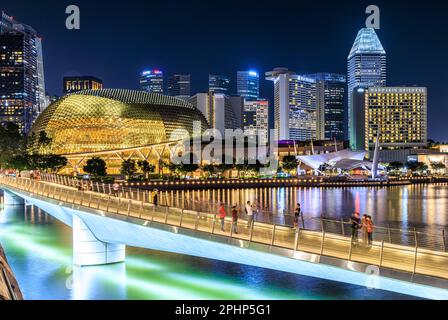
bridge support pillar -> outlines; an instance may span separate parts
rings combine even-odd
[[[4,204],[7,205],[25,205],[25,200],[19,196],[16,196],[18,195],[12,193],[5,190],[4,193]]]
[[[73,215],[73,263],[77,266],[88,266],[110,264],[117,263],[125,261],[125,245],[106,243],[98,240],[82,219],[75,215]]]

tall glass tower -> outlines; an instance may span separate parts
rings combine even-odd
[[[140,82],[141,90],[146,91],[152,93],[158,93],[163,94],[164,92],[164,85],[163,70],[154,69],[152,70],[144,70],[140,75]]]
[[[211,93],[224,94],[229,95],[230,93],[230,78],[226,76],[218,75],[209,75],[209,92]]]
[[[247,101],[254,101],[259,99],[259,76],[258,72],[254,71],[238,71],[237,74],[237,95],[243,97]]]
[[[42,48],[41,40],[33,28],[17,21],[3,12],[2,11],[0,22],[0,68],[2,71],[0,74],[0,123],[12,122],[18,125],[22,133],[26,134],[30,131],[33,121],[46,106]]]
[[[358,90],[366,89],[370,87],[382,87],[386,86],[386,53],[374,29],[372,28],[364,28],[359,31],[352,48],[348,57],[348,75],[347,79],[348,87],[348,124],[350,147],[355,150],[359,149],[363,147],[361,143],[356,143],[358,133],[354,122],[355,115],[359,112],[358,108],[364,108],[365,106],[354,104],[355,100],[353,97],[355,87]]]
[[[191,93],[190,92],[190,85],[191,83],[190,78],[191,80],[189,73],[188,75],[180,74],[175,74],[168,78],[168,95],[171,96],[186,100],[190,98]]]

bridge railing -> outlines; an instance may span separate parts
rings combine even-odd
[[[376,225],[374,230],[373,241],[384,241],[391,244],[424,248],[432,250],[448,252],[448,235],[444,228],[432,230],[431,231],[418,229],[417,227],[404,228],[400,228],[388,226]],[[207,201],[195,199],[184,195],[170,195],[170,197],[167,192],[158,194],[158,205],[163,206],[174,207],[193,211],[215,213],[219,210],[220,202]],[[313,231],[324,232],[346,236],[351,235],[351,222],[341,219],[337,220],[323,217],[308,217],[302,214],[299,220],[299,224],[302,229]],[[41,178],[44,181],[72,187],[79,188],[109,195],[113,195],[114,191],[111,184],[78,180],[72,177],[49,174],[42,174]],[[256,208],[254,211],[254,220],[259,222],[271,224],[282,225],[292,227],[294,224],[294,216],[290,214],[280,215],[256,204]],[[124,198],[151,204],[155,202],[152,194],[149,190],[120,186],[117,195]],[[236,206],[239,212],[239,216],[243,219],[248,219],[243,206]],[[230,214],[232,207],[231,205],[224,205],[227,212]]]
[[[156,205],[146,202],[143,197],[136,201],[135,196],[123,197],[88,191],[81,191],[58,184],[43,183],[33,180],[0,176],[0,184],[21,190],[28,193],[49,198],[71,205],[75,208],[84,207],[102,211],[107,213],[142,219],[148,224],[157,223],[203,232],[231,239],[245,240],[251,243],[259,243],[274,247],[289,249],[295,252],[304,252],[318,256],[329,256],[349,261],[358,262],[420,274],[448,278],[448,253],[422,247],[422,238],[417,232],[413,234],[401,233],[397,238],[406,238],[410,245],[393,243],[394,235],[388,233],[392,230],[376,230],[376,236],[370,246],[362,241],[354,241],[350,236],[350,225],[342,222],[321,220],[320,228],[310,229],[301,227],[295,228],[280,224],[272,224],[256,221],[250,224],[246,219],[241,218],[235,223],[230,216],[220,220],[218,215],[212,212],[202,212],[167,206]]]

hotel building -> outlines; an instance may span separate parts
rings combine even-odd
[[[316,110],[317,106],[316,95],[316,80],[310,77],[302,76],[295,73],[285,68],[277,68],[272,71],[266,73],[266,79],[274,82],[274,128],[279,132],[279,140],[290,140],[305,141],[317,138],[317,115]]]

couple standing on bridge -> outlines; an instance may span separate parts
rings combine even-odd
[[[361,220],[359,212],[354,212],[351,218],[352,237],[352,241],[357,244],[358,242],[358,237],[359,231],[361,228],[363,237],[363,242],[368,246],[372,245],[373,238],[374,224],[371,216],[364,214]]]

